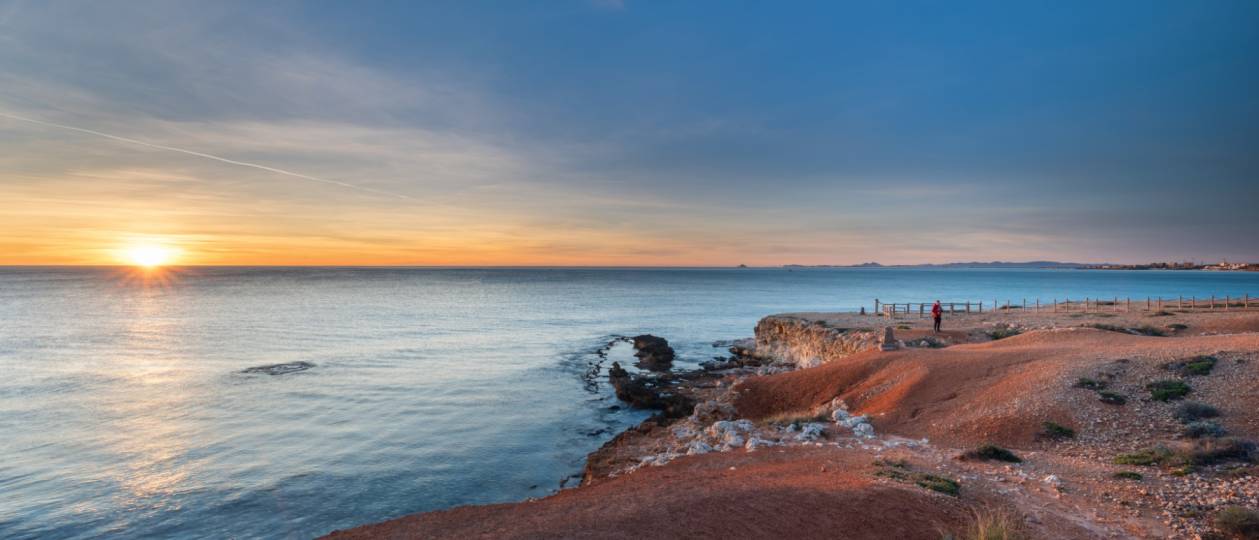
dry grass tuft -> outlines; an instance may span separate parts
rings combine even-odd
[[[1021,519],[1016,515],[1006,510],[990,509],[976,510],[972,515],[971,522],[966,529],[958,533],[946,533],[941,536],[948,540],[1030,540],[1031,537],[1026,530]]]

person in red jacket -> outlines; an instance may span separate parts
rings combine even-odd
[[[938,333],[941,331],[942,309],[941,305],[939,300],[936,300],[931,310],[932,316],[934,320],[934,331]]]

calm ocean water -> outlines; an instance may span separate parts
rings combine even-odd
[[[546,495],[582,468],[584,455],[644,414],[610,409],[616,403],[605,384],[591,390],[582,379],[595,350],[615,335],[654,333],[671,340],[687,367],[721,353],[712,341],[748,337],[760,316],[780,311],[853,310],[877,297],[886,301],[975,300],[1099,296],[1259,294],[1259,273],[921,269],[490,269],[204,268],[179,270],[165,283],[145,283],[118,269],[0,268],[0,538],[166,537],[171,538],[303,538],[412,512]],[[284,375],[241,373],[252,366],[307,361],[314,368]]]

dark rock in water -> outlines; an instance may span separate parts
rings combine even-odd
[[[739,363],[734,360],[730,360],[722,358],[716,358],[713,360],[699,363],[701,368],[706,371],[713,371],[730,369],[739,367]]]
[[[634,377],[615,361],[609,370],[609,381],[615,390],[617,398],[628,403],[634,408],[660,410],[663,417],[673,419],[680,418],[690,415],[696,403],[690,398],[667,391],[662,391],[656,387],[657,381],[642,376]]]
[[[751,358],[755,356],[756,350],[756,343],[755,338],[746,338],[733,341],[728,348],[729,352],[737,357]]]
[[[672,367],[672,363],[675,357],[675,352],[665,339],[651,335],[640,335],[632,338],[633,345],[636,350],[635,356],[639,359],[636,366],[653,371],[667,371]]]
[[[303,361],[292,362],[252,367],[242,370],[241,373],[252,374],[283,375],[307,370],[316,366],[315,364]]]

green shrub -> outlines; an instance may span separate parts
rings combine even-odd
[[[1148,336],[1163,337],[1167,335],[1164,330],[1148,325],[1138,327],[1130,328],[1104,323],[1090,323],[1083,326],[1097,329],[1134,335],[1143,335]]]
[[[1217,363],[1217,358],[1210,356],[1198,356],[1184,366],[1184,373],[1193,376],[1202,376],[1209,375]]]
[[[912,471],[906,461],[887,461],[879,460],[874,464],[882,468],[875,472],[876,476],[887,478],[901,482],[914,484],[923,488],[953,496],[958,496],[960,492],[960,484],[955,480],[945,477],[928,473]]]
[[[1143,475],[1137,472],[1129,471],[1120,471],[1113,474],[1113,478],[1118,479],[1132,480],[1139,481],[1143,479]]]
[[[1125,404],[1127,398],[1123,395],[1107,391],[1102,391],[1098,393],[1100,401],[1107,404],[1117,405],[1121,405]]]
[[[1162,446],[1158,446],[1136,452],[1120,454],[1113,459],[1113,463],[1121,465],[1137,465],[1146,466],[1155,465],[1167,461],[1173,454],[1170,450]]]
[[[1214,407],[1204,403],[1193,401],[1186,401],[1178,407],[1174,414],[1177,419],[1184,423],[1188,423],[1208,418],[1214,418],[1219,416],[1220,412]]]
[[[932,474],[920,473],[915,481],[916,485],[934,491],[957,497],[960,492],[960,484],[956,481],[952,479]]]
[[[1255,458],[1255,444],[1247,440],[1231,437],[1214,439],[1201,439],[1196,441],[1192,447],[1177,456],[1180,461],[1197,466],[1212,465],[1229,461],[1252,462]]]
[[[1174,332],[1177,331],[1188,329],[1188,325],[1183,324],[1179,323],[1173,323],[1166,326],[1167,329]]]
[[[1218,512],[1214,518],[1214,525],[1220,531],[1246,540],[1259,539],[1259,511],[1254,509],[1235,506],[1229,506]]]
[[[1181,399],[1191,392],[1191,388],[1184,382],[1179,380],[1159,380],[1151,383],[1147,385],[1147,389],[1151,392],[1151,398],[1155,400],[1164,402],[1168,401]]]
[[[1170,312],[1165,310],[1161,310],[1156,312],[1155,312],[1150,315],[1152,317],[1158,317],[1173,316],[1173,313]]]
[[[1043,423],[1042,431],[1038,434],[1041,438],[1052,439],[1056,440],[1074,438],[1076,434],[1074,430],[1051,421],[1047,421]]]
[[[1082,388],[1094,390],[1101,390],[1107,387],[1107,383],[1103,381],[1098,381],[1090,378],[1082,377],[1077,380],[1074,386],[1078,388]]]
[[[1014,327],[1005,326],[1001,326],[988,331],[987,334],[992,340],[998,340],[1018,335],[1022,333],[1022,330]]]
[[[1177,373],[1183,376],[1204,376],[1210,374],[1218,361],[1215,356],[1198,356],[1188,359],[1164,364],[1164,368]]]
[[[1226,434],[1226,430],[1216,422],[1212,421],[1196,421],[1186,424],[1183,435],[1190,438],[1221,437]]]
[[[1179,476],[1194,471],[1196,467],[1214,465],[1231,461],[1244,462],[1253,462],[1256,456],[1255,444],[1249,441],[1236,438],[1227,437],[1225,438],[1196,440],[1193,444],[1174,451],[1162,446],[1158,446],[1136,452],[1121,454],[1115,457],[1113,463],[1123,465],[1140,465],[1144,466],[1159,465],[1180,467]]]
[[[1009,450],[998,446],[989,444],[964,453],[962,457],[969,460],[998,461],[1018,463],[1023,460]]]

